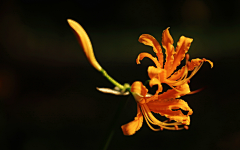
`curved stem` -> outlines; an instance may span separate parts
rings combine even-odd
[[[126,104],[129,98],[126,100],[120,101],[120,103],[118,107],[111,123],[111,127],[110,127],[106,137],[106,142],[105,140],[104,145],[103,144],[101,148],[100,146],[100,150],[107,150],[110,143],[115,132],[115,129],[119,118],[121,114],[123,109],[124,109],[124,107]]]
[[[111,127],[109,128],[109,132],[107,134],[106,140],[100,149],[104,150],[108,150],[107,149],[110,143],[115,132],[115,130],[117,123],[118,120],[124,107],[127,102],[127,100],[125,101],[121,101],[115,114],[111,123]],[[103,75],[105,77],[113,84],[121,90],[121,92],[129,91],[130,93],[131,89],[131,86],[127,83],[126,83],[123,85],[119,83],[107,74],[107,72],[103,69],[100,70],[100,71]]]
[[[119,83],[107,74],[107,72],[103,69],[100,70],[100,71],[103,75],[105,77],[113,84],[117,87],[122,90],[125,90],[125,87]]]

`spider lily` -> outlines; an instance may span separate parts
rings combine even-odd
[[[147,88],[139,81],[135,81],[131,86],[131,91],[137,103],[137,115],[134,119],[134,120],[126,124],[121,126],[124,135],[132,135],[141,128],[141,127],[143,123],[143,117],[145,118],[146,122],[151,129],[155,131],[164,130],[162,129],[175,130],[188,129],[188,125],[190,124],[190,119],[189,115],[193,113],[192,109],[188,106],[187,102],[184,101],[180,99],[175,99],[183,95],[190,92],[188,84],[181,85],[181,87],[177,87],[178,91],[174,89],[169,90],[163,94],[150,96],[147,92],[148,92]],[[166,121],[161,121],[154,117],[155,116],[151,113],[153,112],[159,114],[168,118]],[[184,115],[180,109],[185,110],[183,111],[188,111],[187,115]],[[158,128],[153,127],[152,125],[158,126]],[[176,122],[169,122],[170,120],[174,121]]]
[[[157,58],[148,53],[140,53],[137,58],[136,60],[137,64],[140,64],[140,60],[141,60],[145,57],[149,58],[155,63],[156,67],[152,66],[148,66],[148,75],[151,79],[149,83],[149,84],[152,88],[153,85],[158,85],[158,89],[156,93],[157,94],[161,92],[162,92],[162,87],[161,83],[165,83],[172,87],[172,88],[177,90],[176,87],[184,84],[190,80],[196,73],[200,68],[205,61],[209,62],[211,66],[212,67],[213,67],[213,63],[211,61],[204,58],[202,59],[197,58],[190,61],[189,60],[189,56],[188,54],[184,55],[186,54],[190,46],[193,39],[185,37],[186,36],[181,36],[177,44],[176,50],[174,50],[173,44],[173,40],[169,32],[168,27],[167,29],[163,31],[162,38],[162,45],[165,50],[166,58],[164,66],[163,63],[163,55],[161,47],[157,40],[152,36],[148,34],[144,34],[139,37],[139,42],[152,47],[157,56]],[[175,72],[174,72],[179,64],[180,66],[180,62],[186,57],[186,65],[184,66],[179,70]],[[191,75],[189,77],[188,75],[188,71],[192,71]]]
[[[202,59],[196,58],[189,61],[189,56],[190,55],[186,54],[190,46],[193,39],[182,36],[177,44],[176,50],[174,50],[173,44],[173,40],[167,27],[167,29],[163,31],[162,40],[162,45],[165,50],[166,57],[165,64],[163,64],[163,55],[161,47],[157,40],[152,36],[148,34],[144,34],[139,37],[139,42],[152,47],[157,56],[157,59],[148,53],[140,53],[136,60],[137,64],[140,64],[140,60],[141,60],[145,57],[149,58],[155,63],[156,67],[152,66],[148,66],[148,75],[151,79],[149,83],[150,87],[154,85],[158,85],[158,88],[156,92],[153,96],[149,96],[147,88],[139,81],[134,82],[131,87],[131,91],[137,103],[137,115],[134,120],[122,126],[123,133],[126,135],[132,135],[141,128],[143,121],[143,117],[144,117],[148,125],[152,130],[156,131],[165,129],[172,130],[188,129],[188,125],[190,124],[190,119],[189,115],[193,113],[192,109],[188,106],[187,102],[177,98],[187,94],[192,94],[199,91],[191,92],[189,87],[188,82],[197,72],[205,61],[209,62],[212,68],[213,64],[211,61],[204,58]],[[163,122],[154,117],[152,112],[156,113],[176,122],[168,122],[168,120]],[[172,89],[160,94],[158,93],[162,92],[162,83],[167,83]],[[179,70],[174,72],[184,58],[186,58],[186,65]],[[181,110],[188,111],[187,115],[184,115]],[[192,71],[189,77],[188,75],[188,71]],[[158,126],[160,128],[154,128],[152,125]]]
[[[162,41],[162,45],[165,50],[166,58],[164,66],[163,63],[163,55],[161,47],[155,38],[148,34],[144,34],[139,37],[140,42],[146,45],[152,46],[157,58],[148,53],[140,53],[136,59],[137,65],[145,57],[151,58],[157,67],[151,66],[148,69],[148,74],[150,78],[149,86],[158,85],[158,89],[154,95],[148,94],[148,89],[139,81],[135,81],[131,86],[125,82],[124,86],[120,84],[107,74],[107,73],[98,63],[94,55],[92,45],[88,36],[84,29],[76,22],[68,18],[68,24],[72,27],[76,34],[79,42],[88,60],[94,68],[101,72],[108,80],[116,86],[114,89],[102,88],[96,88],[103,93],[109,93],[117,95],[127,95],[131,92],[137,103],[137,115],[133,121],[121,126],[122,130],[125,135],[132,135],[141,128],[144,118],[151,129],[155,131],[166,129],[171,130],[175,130],[188,129],[188,125],[190,124],[190,116],[193,112],[192,110],[185,101],[177,98],[187,94],[191,94],[196,92],[191,92],[189,87],[188,82],[197,72],[205,61],[209,62],[212,68],[214,64],[209,60],[196,58],[189,61],[189,55],[187,53],[193,39],[182,36],[177,44],[176,50],[175,51],[173,45],[173,40],[168,30],[168,28],[163,31]],[[166,83],[172,88],[163,93],[159,94],[162,90],[162,86],[161,83]],[[154,117],[153,112],[166,117],[168,120],[161,121]],[[186,58],[186,65],[179,70],[174,72],[184,58]],[[181,110],[188,111],[185,115]],[[189,77],[188,75],[188,71],[192,71]]]

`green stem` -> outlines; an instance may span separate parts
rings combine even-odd
[[[99,149],[103,150],[107,150],[108,147],[110,143],[115,132],[115,127],[116,129],[117,122],[121,114],[123,109],[126,104],[128,99],[126,100],[120,101],[120,103],[115,114],[111,123],[111,126],[107,134],[107,137],[105,143],[104,141],[104,145]]]
[[[125,90],[124,86],[119,83],[107,74],[107,73],[103,68],[100,72],[102,73],[104,77],[105,77],[113,84],[122,90]]]
[[[108,147],[110,143],[115,132],[115,129],[117,124],[118,118],[119,118],[124,107],[127,101],[127,100],[125,101],[120,101],[120,103],[116,112],[111,123],[111,126],[108,133],[107,132],[107,137],[105,143],[104,141],[104,145],[99,149],[103,150],[107,150]],[[129,84],[127,83],[126,83],[123,85],[122,85],[115,80],[107,74],[107,73],[103,68],[100,72],[102,73],[104,77],[105,77],[113,84],[121,90],[121,92],[129,91],[130,93],[131,88]]]

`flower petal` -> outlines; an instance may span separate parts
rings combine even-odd
[[[162,92],[162,87],[161,83],[165,83],[166,77],[166,70],[164,69],[160,69],[153,66],[149,66],[148,69],[148,75],[150,78],[151,79],[149,83],[150,87],[152,87],[154,85],[158,85],[158,89],[155,94],[159,94],[157,93]]]
[[[170,89],[163,93],[159,95],[154,95],[150,97],[146,97],[145,99],[145,103],[148,103],[152,101],[161,100],[174,98],[178,98],[184,95],[191,93],[189,86],[186,82],[185,84],[181,85],[182,86],[177,87],[174,89]]]
[[[149,58],[154,62],[157,67],[157,68],[161,68],[161,64],[158,62],[157,58],[152,56],[151,54],[144,52],[142,53],[140,53],[137,58],[136,61],[137,64],[140,64],[140,62],[144,57],[148,57]]]
[[[142,84],[143,83],[139,81],[135,81],[131,86],[131,91],[136,101],[139,102],[144,99],[142,98],[145,97],[147,95],[148,89]]]
[[[157,40],[152,36],[148,34],[142,34],[139,38],[139,42],[149,46],[152,46],[153,48],[153,50],[156,54],[158,58],[159,62],[162,68],[163,66],[163,56],[161,47]]]
[[[169,80],[176,81],[181,78],[186,74],[186,66],[183,66],[182,68],[177,71],[172,75],[167,79]]]
[[[151,87],[155,85],[158,85],[158,88],[155,94],[157,94],[161,92],[162,92],[162,86],[160,80],[159,80],[156,78],[152,78],[149,83],[150,88]]]
[[[158,94],[158,99],[165,99],[178,98],[189,93],[190,93],[190,89],[188,84],[186,83],[178,87],[176,87],[176,90],[174,89],[167,90],[167,91],[159,95]]]
[[[199,67],[197,66],[201,65],[201,63],[205,61],[209,62],[210,66],[211,64],[211,69],[213,66],[213,62],[211,62],[211,61],[204,58],[203,59],[195,58],[197,59],[192,59],[190,63],[189,61],[187,65],[188,66],[188,70],[191,71],[196,67]]]
[[[172,67],[170,70],[167,70],[167,77],[171,75],[178,65],[180,65],[180,62],[184,59],[185,55],[185,54],[188,50],[190,46],[192,41],[193,41],[193,39],[182,36],[181,36],[177,44],[176,53],[174,56],[174,59]]]
[[[191,115],[192,113],[192,109],[188,106],[187,102],[184,101],[179,99],[167,99],[163,100],[159,99],[159,100],[148,102],[150,103],[146,103],[150,110],[151,111],[155,113],[159,113],[159,114],[168,118],[171,120],[175,120],[175,121],[183,123],[189,125],[190,121],[190,119],[188,115]],[[186,115],[184,115],[180,109],[185,110],[183,111],[188,111],[188,114]]]
[[[157,95],[159,92],[162,92],[162,87],[161,83],[159,79],[159,77],[161,70],[153,66],[149,66],[148,69],[148,75],[151,80],[150,79],[149,86],[152,87],[155,85],[158,85],[158,90],[156,92]]]
[[[162,36],[162,45],[165,50],[166,57],[166,61],[164,67],[164,69],[168,70],[171,69],[174,58],[173,56],[175,52],[174,50],[173,41],[172,37],[169,32],[169,28],[168,28],[164,30]]]
[[[146,95],[148,91],[146,87],[142,84],[143,83],[139,81],[135,81],[131,86],[131,92],[141,94],[139,95],[145,96],[146,96]]]
[[[128,135],[129,136],[135,134],[135,132],[139,130],[142,126],[143,121],[143,117],[141,112],[139,106],[137,106],[137,115],[134,119],[134,120],[126,124],[121,126],[122,130],[124,135]]]
[[[148,75],[150,79],[154,78],[158,78],[159,74],[161,73],[161,69],[157,68],[153,66],[149,66],[147,71],[148,73]]]

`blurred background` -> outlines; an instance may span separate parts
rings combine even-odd
[[[103,142],[120,101],[128,101],[116,125],[116,130],[108,150],[157,149],[189,149],[234,150],[240,149],[240,114],[239,110],[240,102],[238,96],[240,53],[239,37],[240,33],[240,1],[229,0],[221,2],[217,0],[129,0],[114,1],[106,0],[70,0],[66,1],[58,0],[1,0],[0,5],[0,132],[0,150],[87,150],[98,149]],[[153,63],[147,58],[143,60],[141,65],[135,64],[135,59],[140,52],[147,52],[154,54],[151,47],[145,46],[138,42],[138,38],[142,33],[152,34],[160,43],[163,30],[170,26],[170,32],[173,37],[175,46],[180,36],[183,35],[194,39],[189,51],[190,58],[207,58],[214,62],[214,66],[212,70],[207,62],[192,79],[190,84],[192,91],[204,87],[206,88],[202,91],[196,94],[182,97],[193,110],[189,130],[153,132],[144,121],[142,128],[135,135],[128,137],[123,135],[120,126],[132,120],[136,115],[136,103],[132,97],[117,96],[100,93],[95,87],[114,87],[108,81],[89,64],[71,29],[67,23],[69,18],[77,21],[84,27],[91,39],[97,59],[101,65],[115,79],[121,83],[131,83],[137,80],[144,82],[148,79],[146,68]]]

